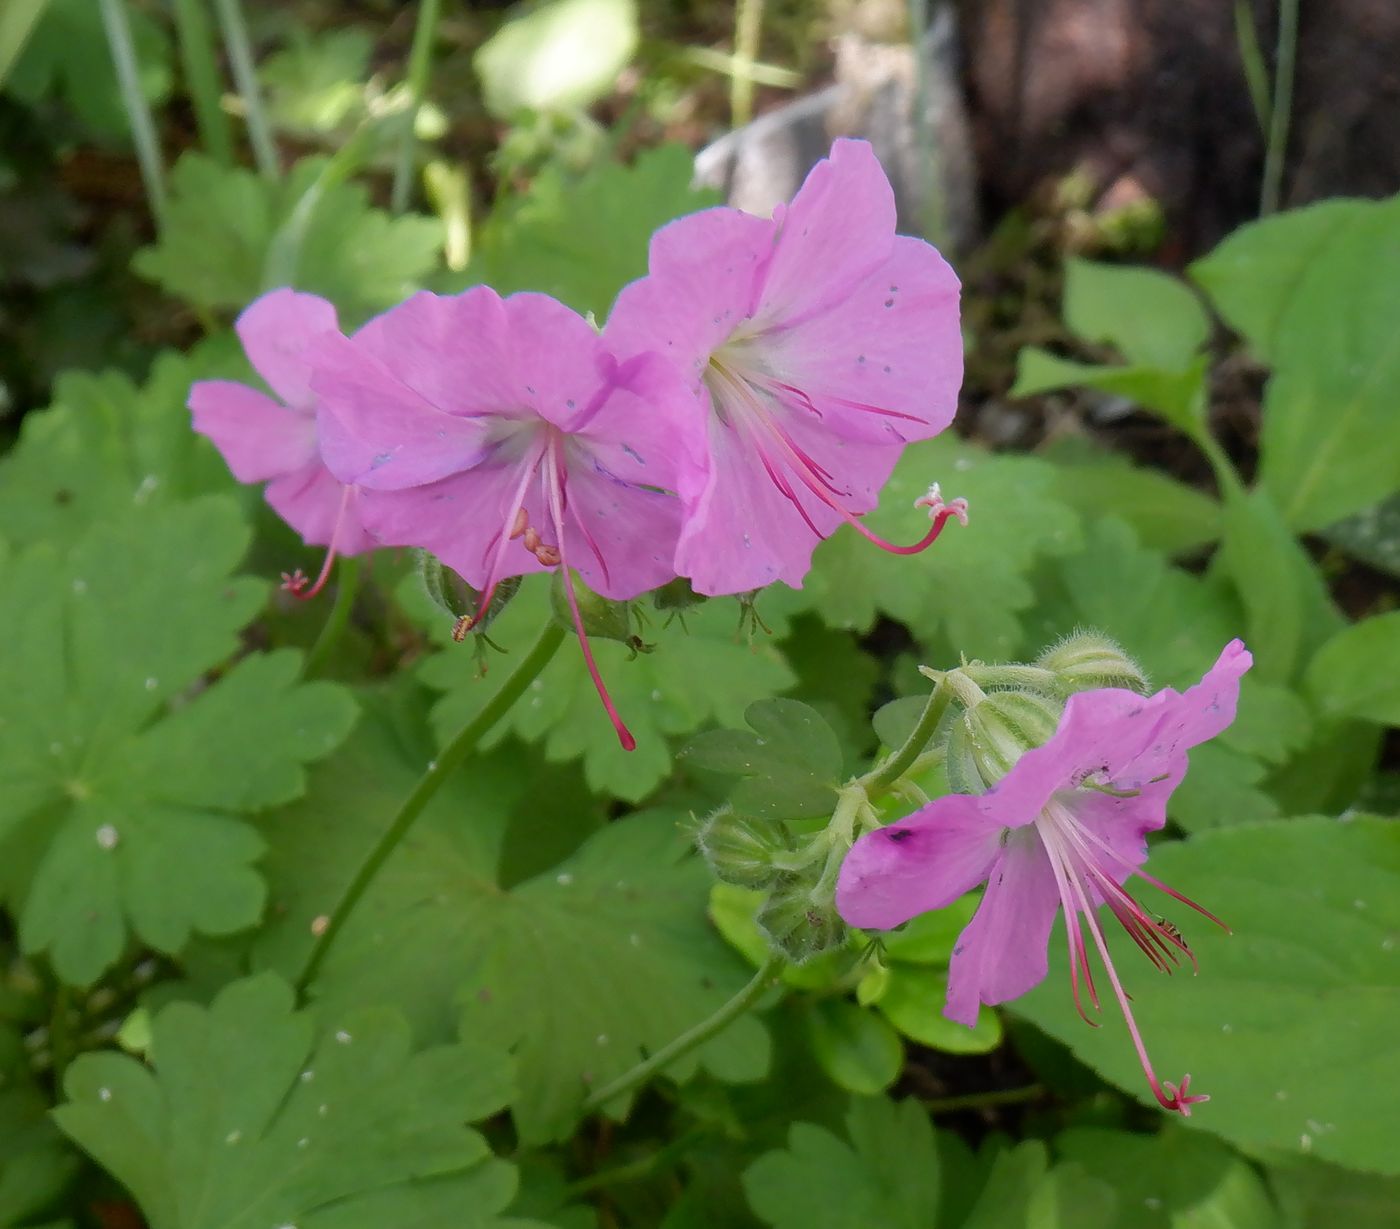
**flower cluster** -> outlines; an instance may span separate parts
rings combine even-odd
[[[743,594],[777,580],[800,586],[817,542],[848,522],[887,550],[923,550],[963,504],[924,496],[933,525],[910,547],[888,544],[861,525],[906,443],[938,434],[953,418],[962,365],[957,279],[937,252],[924,242],[895,236],[893,191],[867,143],[840,139],[790,203],[768,220],[720,207],[678,219],[653,236],[648,274],[622,291],[603,332],[546,295],[523,293],[503,299],[484,285],[450,297],[421,292],[345,337],[329,303],[291,290],[272,291],[247,309],[237,324],[247,355],[281,402],[234,382],[202,381],[190,393],[195,428],[213,440],[240,481],[267,483],[266,498],[307,543],[329,546],[321,577],[308,588],[299,573],[290,586],[310,596],[324,583],[333,557],[385,545],[426,548],[479,592],[478,618],[501,580],[558,569],[588,668],[624,746],[634,745],[593,664],[572,575],[609,599],[628,600],[682,575],[700,595]]]
[[[972,1027],[981,1007],[1017,998],[1045,978],[1051,924],[1063,910],[1074,1000],[1087,1021],[1084,999],[1097,1009],[1098,996],[1088,958],[1086,934],[1097,950],[1153,1093],[1164,1108],[1185,1114],[1206,1096],[1189,1092],[1189,1075],[1176,1085],[1157,1079],[1108,948],[1098,912],[1105,905],[1156,968],[1167,971],[1194,955],[1176,925],[1146,911],[1122,886],[1133,873],[1218,924],[1215,916],[1143,871],[1148,833],[1164,827],[1167,801],[1186,773],[1188,749],[1219,735],[1234,720],[1241,678],[1253,661],[1239,640],[1228,645],[1200,683],[1181,693],[1167,688],[1147,697],[1121,686],[1095,687],[1070,695],[1059,717],[1037,730],[1049,700],[1030,689],[966,698],[967,711],[948,738],[948,775],[967,790],[937,799],[908,817],[868,833],[855,842],[842,865],[835,898],[839,912],[850,925],[880,930],[896,927],[920,913],[941,908],[980,884],[987,884],[979,908],[953,948],[945,1015]],[[958,735],[967,731],[968,757],[959,754]]]

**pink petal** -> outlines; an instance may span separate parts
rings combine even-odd
[[[976,1024],[981,1004],[997,1004],[1019,996],[1043,980],[1048,970],[1048,939],[1061,899],[1048,857],[1035,828],[1012,833],[988,878],[988,886],[976,914],[960,936],[950,961],[948,993],[944,1015],[971,1028]]]
[[[260,482],[305,466],[316,459],[316,430],[312,415],[290,409],[244,384],[223,380],[197,381],[191,388],[189,400],[194,430],[210,438],[237,479],[244,483]]]
[[[863,928],[890,929],[921,913],[946,906],[984,880],[999,857],[1001,828],[988,822],[966,795],[951,795],[936,800],[905,819],[865,835],[855,842],[841,867],[836,896],[837,910],[848,924]]]
[[[317,366],[312,385],[321,402],[317,423],[321,455],[326,465],[340,480],[376,490],[395,490],[429,483],[477,465],[488,452],[486,419],[460,417],[442,412],[409,388],[358,343],[336,335],[325,335],[309,350]]]
[[[361,515],[369,531],[383,544],[419,547],[430,551],[479,590],[492,578],[492,566],[503,531],[508,532],[513,516],[510,506],[521,481],[521,468],[515,465],[487,465],[428,484],[395,491],[363,491],[361,497]],[[494,580],[547,570],[518,540],[508,541],[501,555],[502,567],[494,573]],[[549,541],[548,514],[538,477],[527,483],[523,504],[531,521]]]
[[[355,492],[347,501],[344,497],[345,488],[316,460],[299,469],[275,478],[265,487],[265,499],[302,538],[307,545],[329,546],[334,533],[338,553],[346,555],[360,554],[373,548],[377,543],[365,530],[360,519]],[[337,535],[336,526],[344,511],[344,520]]]
[[[464,416],[513,412],[518,409],[510,330],[505,302],[490,287],[478,286],[454,296],[442,296],[422,291],[367,323],[354,337],[355,344],[436,409],[448,414]]]
[[[887,260],[894,239],[896,215],[893,191],[869,143],[842,138],[833,144],[830,156],[814,167],[788,208],[776,217],[780,222],[779,236],[757,309],[753,313],[760,327],[802,320],[849,296],[853,288]]]
[[[510,366],[515,404],[527,408],[546,421],[566,430],[592,410],[596,399],[602,395],[617,362],[592,326],[575,312],[546,294],[518,293],[505,300],[510,340]]]
[[[675,364],[697,385],[711,354],[752,314],[763,272],[772,254],[776,228],[772,222],[721,206],[670,222],[653,236],[650,248],[650,275],[624,287],[612,309],[603,337],[620,360],[653,350]]]
[[[681,522],[680,498],[619,481],[583,461],[570,467],[566,482],[567,500],[565,539],[567,564],[578,571],[588,586],[605,597],[625,601],[664,584],[675,577],[674,555]]]
[[[799,326],[766,332],[760,341],[764,363],[777,379],[802,391],[812,402],[827,430],[852,438],[888,443],[902,443],[935,435],[953,421],[963,369],[963,344],[959,323],[959,280],[934,248],[916,239],[897,238],[891,257],[827,310],[806,317]]]
[[[280,398],[291,407],[305,409],[311,408],[310,366],[304,354],[311,341],[323,334],[339,332],[335,308],[321,297],[280,288],[265,294],[246,308],[234,325],[251,364]]]

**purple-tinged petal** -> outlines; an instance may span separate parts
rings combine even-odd
[[[963,344],[959,323],[959,282],[937,250],[919,240],[899,237],[890,258],[827,310],[807,317],[796,327],[775,329],[760,338],[763,362],[774,378],[800,390],[830,432],[854,439],[900,444],[940,433],[953,419],[963,372]]]
[[[592,326],[574,311],[547,295],[527,292],[510,296],[505,302],[509,334],[510,373],[515,404],[526,407],[551,424],[567,430],[586,417],[604,391],[617,362]]]
[[[221,380],[197,381],[191,388],[189,400],[194,430],[211,439],[238,481],[246,483],[260,482],[300,468],[315,460],[317,453],[315,421],[310,414],[285,407],[268,396],[240,383]]]
[[[520,410],[506,303],[489,287],[479,285],[453,297],[421,292],[367,323],[354,337],[355,343],[434,408],[455,416],[515,414]]]
[[[674,555],[681,522],[680,498],[613,479],[604,471],[590,466],[585,458],[569,467],[566,486],[567,498],[565,540],[567,564],[577,570],[591,589],[613,600],[628,600],[675,579]]]
[[[951,795],[932,802],[913,815],[865,835],[855,842],[842,864],[836,892],[837,910],[849,925],[871,929],[890,929],[921,913],[946,906],[986,879],[1001,853],[1001,829],[989,823],[966,795]]]
[[[650,274],[624,287],[612,309],[603,336],[608,347],[623,360],[652,350],[676,364],[692,382],[698,382],[712,353],[728,340],[752,313],[763,273],[772,254],[776,229],[773,222],[719,206],[673,221],[657,231],[650,244]]]
[[[329,546],[334,534],[337,553],[348,556],[363,553],[378,544],[366,531],[360,518],[356,492],[345,495],[346,490],[317,459],[299,469],[274,478],[265,489],[265,498],[282,519],[296,531],[307,545]]]
[[[431,405],[353,340],[330,334],[319,339],[310,350],[317,367],[312,386],[321,401],[316,420],[321,455],[327,467],[342,481],[377,490],[395,490],[429,483],[477,465],[489,452],[486,420],[449,415]]]
[[[1045,978],[1048,968],[1048,940],[1061,899],[1051,864],[1037,832],[1033,829],[1012,832],[989,876],[987,889],[974,917],[959,938],[950,961],[945,1016],[969,1027],[975,1027],[981,1004],[994,1005],[1020,996]]]
[[[754,318],[761,327],[804,319],[849,295],[853,288],[888,259],[895,231],[896,213],[892,188],[869,143],[843,138],[834,142],[829,157],[816,164],[786,210],[779,214],[779,235]]]
[[[489,581],[547,570],[520,540],[508,540],[500,553],[501,567],[492,570],[503,533],[508,533],[513,517],[513,499],[521,487],[522,467],[487,465],[425,485],[394,491],[364,491],[361,495],[361,515],[368,530],[383,544],[419,547],[433,553],[477,589],[483,589]],[[537,475],[527,481],[521,503],[533,523],[544,533],[548,524],[546,503]]]
[[[312,396],[309,385],[311,370],[305,352],[309,344],[321,334],[339,332],[335,308],[321,297],[281,288],[265,294],[245,308],[234,325],[251,364],[279,397],[291,408],[310,409]]]

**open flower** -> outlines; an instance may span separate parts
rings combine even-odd
[[[195,430],[211,439],[238,480],[245,483],[266,482],[265,499],[307,544],[329,547],[320,577],[308,591],[300,581],[290,586],[302,596],[311,596],[322,588],[336,554],[356,555],[374,547],[360,520],[353,488],[338,481],[322,462],[318,444],[317,399],[310,386],[311,368],[307,355],[309,345],[321,335],[339,336],[335,307],[320,297],[281,288],[264,295],[244,310],[234,325],[250,362],[280,401],[242,383],[224,380],[198,381],[192,386],[188,402]]]
[[[817,542],[847,522],[885,548],[911,553],[930,544],[952,511],[936,517],[928,535],[914,547],[892,547],[861,524],[907,442],[939,434],[953,418],[962,371],[957,278],[934,248],[919,240],[896,236],[894,194],[868,143],[839,139],[787,207],[765,220],[727,207],[706,210],[672,222],[652,237],[648,276],[622,290],[603,335],[620,358],[655,350],[680,367],[707,435],[707,463],[681,491],[687,513],[676,556],[677,570],[707,595],[744,592],[778,580],[800,587]]]
[[[675,491],[695,460],[694,429],[678,416],[677,374],[653,354],[618,364],[586,321],[547,295],[518,294],[504,300],[486,286],[453,297],[421,293],[366,325],[352,340],[327,334],[315,349],[313,387],[324,400],[323,455],[340,480],[359,486],[366,525],[383,543],[427,548],[481,593],[478,616],[487,609],[500,580],[559,567],[588,669],[625,748],[634,745],[597,672],[580,614],[570,569],[576,569],[592,590],[614,600],[627,600],[671,580],[681,509]]]
[[[972,1027],[982,1004],[997,1004],[1025,993],[1046,976],[1048,937],[1057,911],[1064,911],[1073,991],[1080,1013],[1087,1019],[1080,995],[1099,1007],[1084,935],[1096,946],[1152,1090],[1162,1107],[1188,1114],[1190,1105],[1207,1098],[1188,1092],[1189,1075],[1177,1086],[1157,1080],[1105,941],[1097,906],[1107,906],[1154,965],[1168,971],[1191,952],[1174,925],[1145,911],[1121,886],[1133,873],[1216,922],[1212,914],[1139,869],[1147,857],[1146,834],[1165,824],[1167,800],[1187,771],[1187,750],[1219,734],[1234,720],[1240,679],[1253,660],[1239,641],[1233,641],[1197,685],[1180,694],[1168,688],[1149,697],[1118,689],[1091,690],[1071,695],[1055,733],[1042,745],[1025,751],[998,783],[982,795],[955,794],[938,799],[908,817],[857,840],[842,866],[836,906],[849,924],[887,930],[921,913],[943,907],[980,883],[988,883],[980,906],[953,950],[945,1015]]]

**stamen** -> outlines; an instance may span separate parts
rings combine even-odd
[[[327,582],[337,555],[337,547],[351,498],[357,488],[347,484],[343,489],[340,505],[321,570],[313,584],[308,589],[306,575],[298,568],[289,575],[285,571],[282,575],[282,588],[300,600],[310,600],[319,594]]]
[[[559,543],[558,552],[566,596],[587,670],[624,751],[633,751],[636,746],[636,740],[619,715],[598,670],[584,626],[564,548],[565,532],[560,470],[557,455],[557,442],[552,440],[545,455],[546,473],[545,487],[551,516]]]

